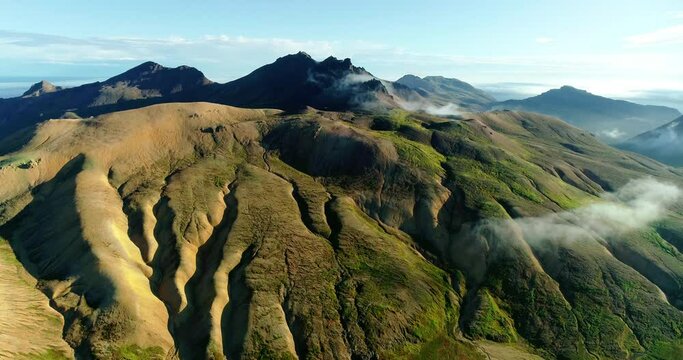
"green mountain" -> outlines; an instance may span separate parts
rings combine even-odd
[[[215,358],[274,359],[597,359],[677,359],[683,352],[683,213],[679,199],[683,173],[642,157],[605,146],[591,135],[553,118],[525,112],[495,111],[454,120],[397,110],[388,113],[252,110],[206,103],[170,103],[82,119],[51,120],[39,125],[31,135],[3,141],[0,151],[0,244],[2,268],[26,271],[21,277],[0,277],[0,296],[3,335],[17,340],[0,346],[11,357],[67,357],[113,359]],[[30,308],[21,299],[43,299]]]
[[[682,117],[655,129],[646,132],[617,145],[621,148],[639,153],[673,166],[683,166],[683,117]]]
[[[666,123],[680,116],[680,112],[676,109],[660,106],[640,105],[626,101],[610,99],[568,86],[563,86],[562,88],[550,90],[542,94],[522,100],[509,100],[492,105],[491,109],[504,109],[536,112],[558,117],[577,127],[590,131],[603,141],[610,143],[617,143]]]

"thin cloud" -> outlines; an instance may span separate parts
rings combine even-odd
[[[535,41],[536,43],[544,45],[553,43],[554,41],[554,39],[549,37],[539,37],[535,39]]]
[[[224,35],[208,36],[197,38],[172,37],[161,38],[111,37],[74,38],[32,33],[20,33],[8,31],[0,31],[0,58],[65,63],[78,63],[95,60],[123,61],[140,60],[163,57],[171,59],[192,54],[212,52],[214,56],[238,49],[243,51],[256,50],[280,54],[303,50],[315,54],[322,55],[334,52],[333,43],[322,41],[298,41],[289,39],[273,38],[251,38],[242,36],[232,37]],[[199,50],[199,52],[187,52],[192,49]]]
[[[659,45],[667,45],[683,43],[683,24],[660,29],[650,32],[631,36],[626,39],[629,44],[636,46]]]

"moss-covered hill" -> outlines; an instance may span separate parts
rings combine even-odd
[[[645,226],[605,236],[594,232],[576,241],[535,242],[505,219],[544,216],[604,201],[599,195],[646,175],[674,184],[683,183],[682,174],[653,161],[604,146],[589,135],[558,120],[529,113],[491,112],[450,120],[397,111],[387,115],[309,112],[293,116],[269,110],[246,110],[204,103],[159,105],[82,120],[53,120],[4,142],[0,166],[0,233],[64,322],[60,335],[81,358],[124,359],[168,358],[289,359],[512,359],[527,358],[596,359],[626,358],[679,359],[683,350],[683,212],[679,204]],[[505,236],[476,231],[492,220],[511,226]],[[57,349],[33,347],[22,353],[29,357],[61,356]],[[0,312],[1,322],[15,321],[15,313]],[[43,321],[36,312],[26,314],[21,321]],[[11,286],[12,278],[0,277],[1,286]]]

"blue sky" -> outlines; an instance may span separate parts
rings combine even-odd
[[[393,80],[406,73],[455,77],[486,88],[504,97],[535,93],[565,84],[587,89],[598,94],[658,103],[683,104],[683,4],[680,0],[622,1],[607,0],[539,1],[484,0],[480,1],[335,1],[179,1],[12,1],[0,0],[0,78],[25,77],[55,79],[67,77],[90,79],[112,76],[142,61],[151,60],[170,66],[185,64],[197,67],[213,80],[224,81],[236,78],[282,55],[302,50],[321,60],[327,56],[348,57],[377,76]]]

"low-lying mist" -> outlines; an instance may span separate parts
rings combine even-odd
[[[415,112],[424,112],[431,115],[438,116],[456,116],[461,114],[459,106],[453,103],[449,103],[442,105],[438,105],[422,97],[412,94],[402,93],[395,88],[393,83],[373,76],[368,73],[357,74],[353,73],[345,76],[334,84],[332,88],[337,91],[346,91],[353,90],[353,86],[371,81],[380,81],[394,100],[397,105],[405,110]],[[382,106],[374,101],[369,101],[364,97],[355,99],[362,108],[371,109],[381,108]],[[309,81],[316,82],[317,80],[309,76]]]
[[[501,221],[488,221],[474,228],[475,235],[491,238],[503,239],[508,237],[510,231],[519,231],[526,241],[531,245],[539,244],[544,242],[571,241],[589,238],[611,238],[632,231],[644,228],[650,224],[659,220],[664,216],[669,208],[681,199],[683,191],[675,185],[648,177],[630,181],[616,192],[603,194],[600,200],[585,206],[571,210],[540,217],[521,218]]]

